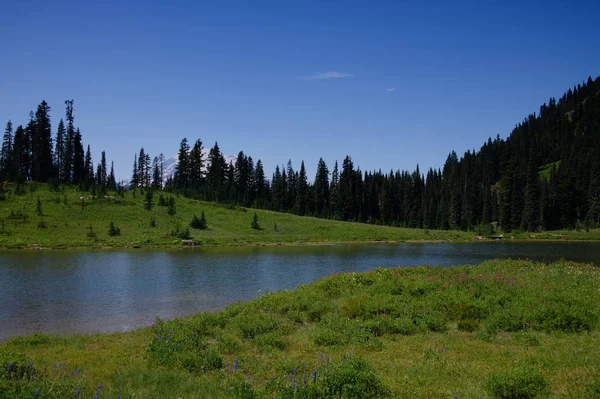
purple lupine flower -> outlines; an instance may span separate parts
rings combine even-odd
[[[118,393],[118,399],[121,399],[122,396],[120,390]]]
[[[97,390],[95,392],[94,399],[100,399],[101,395],[101,390],[102,384],[100,383],[99,382]]]
[[[35,390],[34,394],[34,398],[36,399],[38,398],[40,393],[40,389],[39,388]]]
[[[72,370],[70,374],[72,377],[76,374],[76,370]]]
[[[329,364],[329,355],[326,355],[326,363]]]
[[[79,386],[76,391],[76,398],[79,398],[81,392],[81,388]]]
[[[7,371],[10,371],[12,369],[13,363],[8,363],[7,367]]]
[[[235,359],[233,363],[233,371],[237,370],[238,366],[238,358],[235,358]]]
[[[306,385],[307,378],[306,374],[303,374],[303,384]]]
[[[53,369],[56,370],[57,368],[57,364],[58,363],[54,362]]]
[[[315,368],[312,374],[312,382],[315,383],[316,381],[317,374],[317,370]]]

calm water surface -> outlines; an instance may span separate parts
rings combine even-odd
[[[428,264],[438,266],[476,264],[491,258],[523,258],[541,261],[550,261],[562,258],[600,264],[600,243],[498,243],[468,244],[384,244],[233,248],[173,250],[71,251],[26,251],[0,252],[0,341],[16,335],[24,335],[36,332],[51,333],[84,333],[122,331],[152,324],[156,317],[172,318],[202,311],[216,310],[238,300],[247,300],[267,291],[290,289],[337,272],[363,271],[375,268]]]

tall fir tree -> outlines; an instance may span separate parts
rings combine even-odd
[[[76,132],[73,139],[73,154],[72,177],[72,183],[77,185],[83,182],[86,171],[85,166],[85,155],[82,140],[82,136],[79,128],[77,128]]]
[[[67,124],[66,131],[66,135],[64,139],[64,145],[63,154],[64,158],[63,163],[63,172],[62,174],[64,182],[70,183],[72,178],[72,170],[74,155],[74,145],[73,145],[75,134],[74,126],[73,105],[74,100],[65,100],[66,110],[66,120]]]
[[[60,119],[57,129],[56,137],[55,142],[55,153],[54,151],[55,159],[55,166],[57,170],[57,174],[60,181],[65,183],[64,174],[64,162],[65,158],[64,149],[64,143],[66,132],[66,130],[63,119]]]
[[[45,182],[54,175],[51,125],[49,112],[51,110],[46,101],[42,101],[38,106],[35,116],[35,129],[32,141],[32,180]]]
[[[14,142],[13,133],[13,127],[10,119],[7,123],[4,134],[2,144],[0,155],[0,181],[7,179],[11,179],[14,177],[14,173],[12,173],[13,167],[13,146]]]

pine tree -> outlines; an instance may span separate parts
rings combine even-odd
[[[90,186],[94,180],[94,171],[92,158],[91,153],[91,148],[89,144],[88,144],[85,156],[84,164],[84,178],[85,186],[86,186],[88,190]]]
[[[259,158],[256,165],[254,190],[255,192],[254,196],[255,200],[255,205],[260,208],[264,207],[267,199],[266,194],[268,187],[265,187],[265,175],[262,163]]]
[[[209,152],[207,161],[208,166],[206,178],[207,190],[208,195],[206,199],[218,201],[221,200],[224,192],[224,187],[228,170],[228,166],[221,152],[217,142],[215,144]]]
[[[107,176],[107,166],[106,155],[105,151],[102,151],[101,157],[101,161],[99,165],[99,174],[98,179],[99,185],[103,188],[107,188],[108,179]]]
[[[114,162],[111,161],[111,166],[107,181],[107,186],[108,190],[112,191],[116,191],[117,187],[116,182],[114,168]]]
[[[308,184],[304,161],[302,161],[298,179],[297,184],[297,193],[296,204],[297,214],[301,216],[305,215],[307,211],[308,201]]]
[[[153,172],[152,181],[152,188],[158,190],[162,189],[162,176],[160,171],[159,158],[154,156],[152,168]]]
[[[320,158],[317,166],[317,170],[315,179],[314,183],[315,191],[315,208],[316,216],[321,217],[325,217],[328,212],[329,192],[329,172],[326,164],[322,158]]]
[[[27,178],[27,173],[25,172],[26,156],[26,133],[24,128],[20,124],[15,131],[13,145],[13,164],[12,171],[14,174],[14,180],[17,182],[24,182]]]
[[[262,229],[259,223],[259,220],[257,215],[256,212],[254,212],[253,219],[251,223],[251,228],[256,230],[260,230]]]
[[[139,152],[137,163],[138,170],[137,171],[137,185],[140,187],[146,187],[146,178],[147,174],[146,161],[146,154],[144,148],[142,147]]]
[[[538,170],[534,157],[533,150],[530,155],[527,167],[527,173],[525,195],[525,201],[523,209],[523,222],[522,224],[525,230],[530,231],[535,231],[541,225],[540,208],[540,186]]]
[[[151,190],[146,190],[145,198],[144,203],[144,208],[147,210],[151,210],[153,206],[153,191]]]
[[[203,156],[204,158],[202,142],[199,138],[194,144],[192,148],[189,153],[188,162],[188,182],[191,187],[198,189],[203,185],[204,175],[203,177],[204,161]]]
[[[72,183],[76,185],[82,183],[84,180],[86,172],[84,148],[83,149],[82,136],[80,131],[78,127],[73,139],[73,154],[72,177]]]
[[[593,164],[589,187],[588,197],[589,205],[588,218],[590,222],[593,226],[600,226],[600,160],[597,156]]]
[[[63,119],[61,119],[58,125],[56,136],[55,145],[55,167],[56,165],[59,180],[64,183],[65,182],[64,175],[64,162],[65,158],[64,149],[64,143],[66,132],[66,130]]]
[[[334,219],[339,219],[339,210],[338,212],[339,206],[339,181],[338,162],[336,161],[333,168],[331,181],[330,188],[330,215],[332,215]]]
[[[64,141],[64,145],[63,154],[64,158],[63,165],[63,171],[62,175],[65,182],[70,183],[72,178],[72,169],[74,154],[74,143],[73,145],[75,134],[74,126],[73,107],[73,100],[65,100],[66,110],[66,118],[67,124],[66,135]]]
[[[35,130],[32,141],[32,164],[33,168],[32,173],[32,180],[45,182],[54,175],[53,162],[52,139],[50,117],[49,113],[51,109],[44,100],[38,106],[35,116]]]
[[[9,120],[7,123],[5,131],[3,138],[2,146],[0,156],[0,181],[7,179],[10,179],[14,177],[13,168],[13,140],[14,142],[13,133],[12,122]]]
[[[187,138],[183,138],[180,144],[178,155],[178,161],[174,177],[174,183],[177,188],[182,189],[188,186],[189,180],[189,154],[190,148],[188,144]]]
[[[139,186],[139,179],[138,172],[139,170],[137,160],[138,158],[137,153],[134,155],[134,159],[132,177],[130,183],[131,187],[135,188]]]

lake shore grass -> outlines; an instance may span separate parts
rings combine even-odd
[[[485,262],[481,265],[444,268],[427,267],[378,269],[369,272],[334,275],[291,291],[268,293],[250,302],[236,303],[217,313],[204,313],[169,321],[157,321],[153,326],[125,333],[64,336],[37,335],[13,338],[0,345],[0,397],[34,397],[37,389],[40,398],[74,397],[78,389],[82,398],[102,397],[187,398],[219,397],[260,398],[375,397],[452,398],[550,397],[565,398],[600,396],[600,269],[594,266],[563,261],[549,264],[504,260]]]
[[[118,248],[169,248],[182,246],[182,239],[189,238],[188,244],[198,244],[204,247],[272,245],[304,245],[346,243],[398,242],[486,242],[490,239],[478,236],[476,232],[448,231],[404,228],[328,220],[200,201],[175,196],[175,213],[169,211],[168,207],[158,205],[160,195],[168,200],[170,193],[155,193],[152,209],[148,210],[144,208],[145,196],[140,189],[128,192],[122,197],[114,193],[94,198],[88,193],[69,188],[59,191],[51,191],[46,184],[29,183],[20,194],[16,194],[14,188],[5,192],[0,201],[0,249],[67,249],[84,248],[95,249]],[[523,233],[515,232],[505,235],[504,240],[572,240],[593,241],[600,240],[600,228],[589,231],[564,231],[537,233]],[[209,227],[205,230],[194,229],[189,226],[193,216],[200,216],[204,211]],[[256,211],[261,229],[251,229],[251,223]],[[109,228],[112,221],[119,234],[109,235]],[[189,228],[189,237],[185,234]]]

